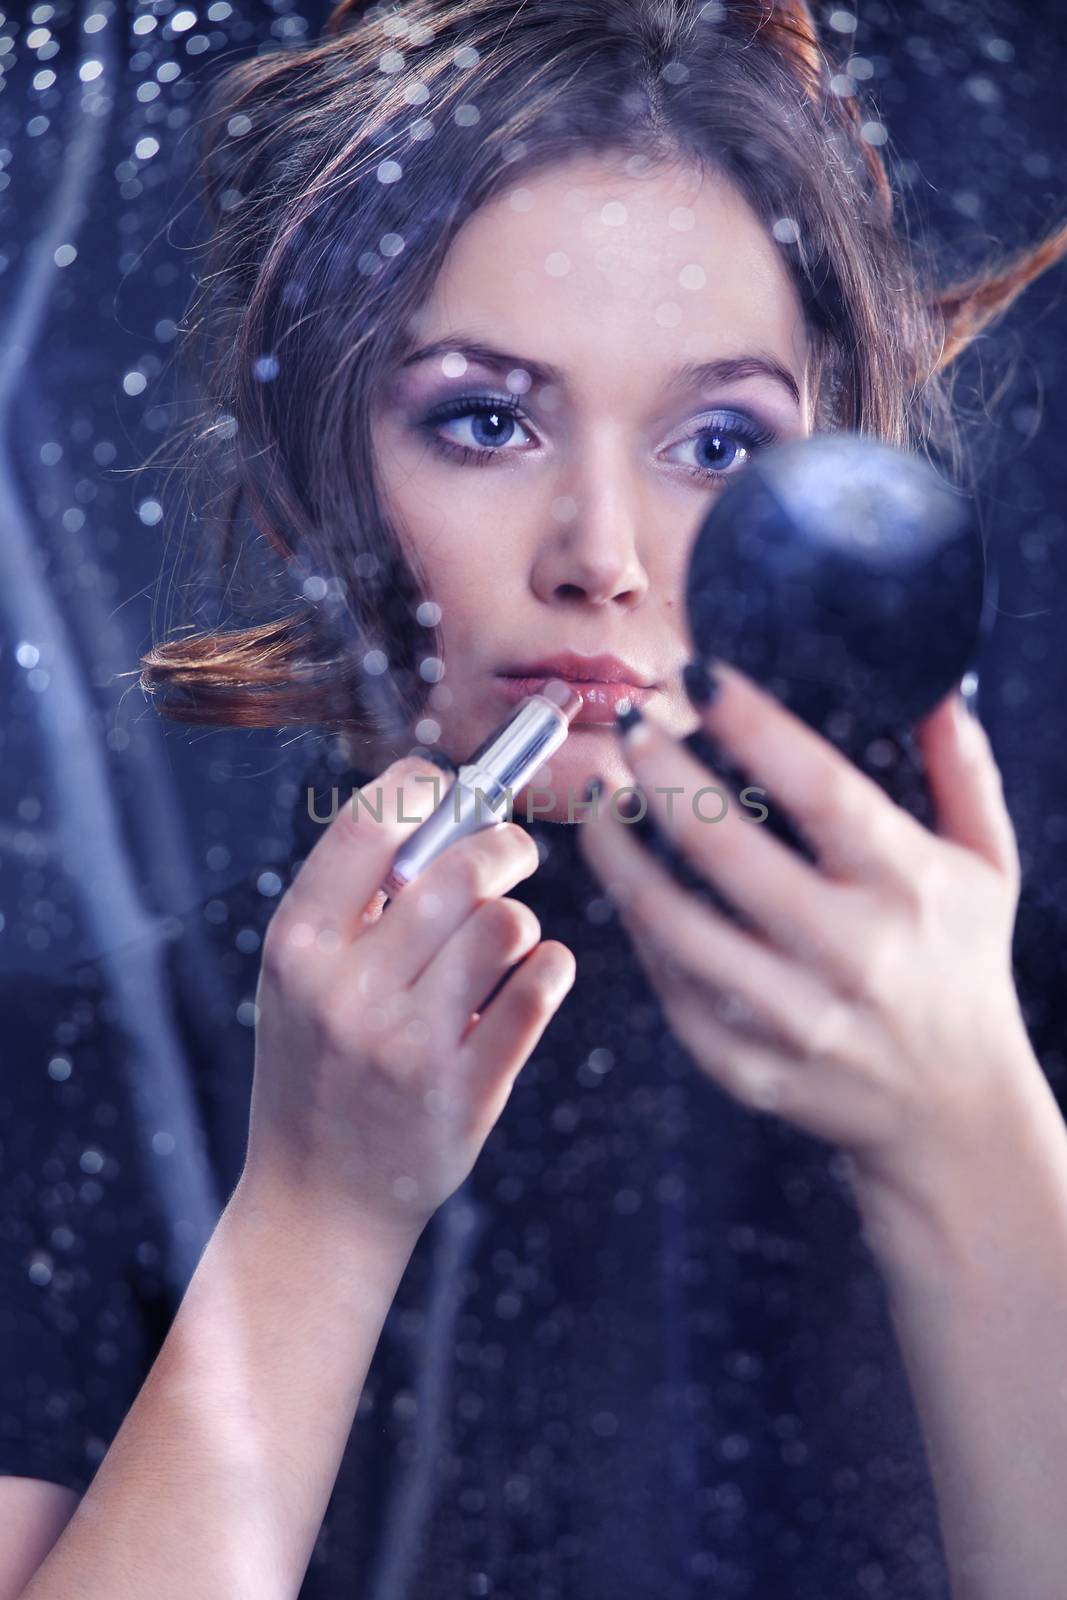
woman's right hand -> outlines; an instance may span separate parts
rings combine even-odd
[[[362,791],[381,817],[346,796],[276,909],[265,934],[258,987],[254,1074],[246,1175],[282,1184],[324,1206],[353,1208],[361,1221],[414,1240],[437,1208],[462,1184],[508,1099],[514,1080],[574,981],[575,960],[567,945],[540,939],[540,925],[533,911],[504,892],[538,868],[539,856],[534,840],[514,822],[501,822],[451,844],[385,907],[378,888],[399,845],[433,806],[433,787],[424,779],[442,775],[429,761],[410,757],[395,762]],[[511,965],[519,963],[483,1013],[478,1008]]]

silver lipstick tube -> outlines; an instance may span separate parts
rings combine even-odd
[[[581,700],[575,691],[556,687],[560,680],[551,680],[542,691],[527,696],[504,723],[459,767],[453,783],[433,812],[419,824],[394,856],[390,870],[380,888],[391,898],[422,872],[448,845],[476,831],[510,820],[511,802],[541,764],[563,744]]]

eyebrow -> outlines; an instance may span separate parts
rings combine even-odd
[[[761,376],[770,378],[786,389],[797,406],[801,404],[800,391],[794,376],[785,366],[769,355],[759,352],[721,358],[701,363],[686,363],[674,369],[668,380],[668,389],[709,386]],[[459,333],[450,339],[437,340],[419,347],[404,358],[400,364],[402,369],[424,360],[449,354],[460,354],[469,362],[477,364],[502,375],[519,368],[538,383],[566,387],[565,375],[555,366],[504,352]]]

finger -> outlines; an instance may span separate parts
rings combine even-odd
[[[984,728],[966,707],[962,695],[956,689],[916,726],[916,738],[926,770],[937,817],[937,834],[980,855],[1005,876],[1016,881],[1020,873],[1016,834],[1004,799],[1003,782]]]
[[[514,822],[497,822],[449,845],[419,876],[398,891],[384,916],[360,941],[360,983],[369,993],[382,984],[392,988],[412,985],[482,902],[495,900],[538,869],[541,859],[534,839]]]
[[[914,852],[928,842],[928,834],[920,822],[891,800],[881,788],[831,743],[738,669],[716,659],[709,664],[720,687],[701,712],[704,730],[764,786],[789,815],[829,876],[854,881],[897,882],[901,875],[900,861],[914,860]]]
[[[508,969],[534,949],[541,937],[541,926],[534,912],[520,902],[506,898],[490,900],[477,906],[428,964],[410,990],[416,1012],[431,1021],[435,1037],[451,1046],[462,1041],[476,1010]]]
[[[580,846],[618,906],[622,919],[640,946],[647,948],[667,983],[705,984],[709,992],[705,1003],[711,1008],[712,991],[733,1003],[737,1017],[748,1016],[773,1034],[779,1046],[800,1059],[829,1049],[835,1040],[858,1025],[848,1000],[818,974],[794,962],[677,886],[665,869],[648,855],[628,825],[608,813],[603,828],[583,824]]]
[[[701,1070],[736,1100],[753,1111],[787,1115],[796,1087],[796,1076],[805,1069],[765,1042],[747,1037],[711,1014],[694,994],[680,995],[671,1007],[671,1022],[682,1043],[688,1046],[701,1065]]]
[[[695,995],[682,993],[670,1006],[671,1026],[707,1077],[751,1110],[780,1116],[800,1129],[824,1141],[858,1153],[878,1146],[887,1125],[887,1096],[874,1075],[859,1071],[849,1062],[834,1059],[800,1062],[790,1059],[771,1044],[752,1038],[715,1016],[710,1016]]]
[[[833,955],[826,942],[841,922],[838,888],[821,871],[765,828],[733,798],[729,786],[649,716],[644,715],[623,734],[623,748],[658,825],[691,864],[776,945],[789,953],[811,952]],[[593,826],[612,813],[607,806],[589,819]]]
[[[473,1101],[484,1106],[483,1126],[491,1127],[500,1115],[515,1078],[573,984],[577,970],[573,953],[559,941],[549,940],[542,943],[517,966],[478,1019],[462,1050],[462,1067]]]
[[[370,783],[339,797],[337,812],[303,863],[275,916],[327,952],[353,941],[382,910],[379,890],[395,851],[447,791],[448,779],[436,766],[422,758],[408,756],[394,763]]]

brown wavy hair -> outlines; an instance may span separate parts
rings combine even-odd
[[[847,429],[936,457],[957,482],[968,467],[948,367],[1038,274],[1067,254],[1067,227],[959,282],[939,285],[928,246],[917,247],[898,208],[881,150],[886,134],[858,93],[837,94],[831,80],[845,68],[828,54],[804,0],[408,0],[399,10],[342,1],[315,42],[242,61],[214,81],[203,108],[198,170],[209,229],[204,264],[184,325],[183,352],[205,397],[179,460],[204,537],[196,540],[204,571],[243,612],[241,626],[182,629],[143,655],[140,682],[162,715],[185,722],[270,727],[305,725],[395,736],[414,727],[428,690],[424,662],[441,654],[421,575],[401,551],[375,490],[368,417],[377,386],[411,341],[417,313],[459,228],[478,206],[530,173],[585,152],[696,162],[729,178],[767,227],[791,217],[781,249],[801,297],[810,340],[815,431]]]

